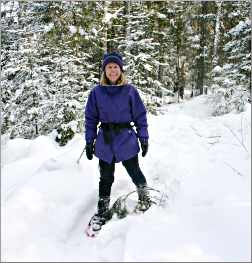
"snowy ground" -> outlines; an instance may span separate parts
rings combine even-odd
[[[182,261],[187,262],[194,261],[251,262],[251,146],[251,107],[247,104],[247,111],[241,114],[232,113],[219,117],[210,117],[209,110],[204,97],[200,96],[190,101],[168,106],[164,109],[165,114],[158,116],[149,115],[150,146],[148,155],[144,158],[140,157],[140,164],[150,186],[166,190],[169,196],[169,202],[166,208],[154,207],[142,215],[133,215],[121,220],[114,219],[106,225],[96,239],[87,238],[84,233],[84,228],[96,208],[98,184],[98,160],[88,161],[84,155],[79,164],[76,163],[84,145],[83,136],[78,135],[64,147],[59,147],[50,136],[41,136],[34,140],[15,139],[7,140],[2,136],[2,182],[1,186],[2,232],[1,261],[49,262],[122,261],[164,261],[169,262]],[[135,189],[122,165],[117,163],[114,184],[112,190],[112,198]]]

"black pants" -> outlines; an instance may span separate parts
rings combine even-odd
[[[100,177],[99,188],[99,198],[105,198],[110,196],[111,192],[111,188],[114,181],[115,162],[114,161],[110,164],[102,160],[99,160]],[[127,160],[122,161],[123,166],[125,167],[128,173],[136,187],[144,185],[146,185],[146,179],[141,170],[139,166],[138,158],[138,154],[132,158]]]

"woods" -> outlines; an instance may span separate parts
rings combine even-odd
[[[44,1],[31,2],[19,1],[1,1],[1,43],[2,57],[1,61],[2,111],[1,134],[8,134],[10,138],[20,137],[29,139],[52,132],[60,145],[64,145],[76,133],[83,132],[83,109],[90,89],[99,82],[101,71],[101,63],[104,52],[116,50],[122,54],[126,62],[125,71],[130,82],[138,88],[149,112],[157,114],[160,107],[172,99],[177,102],[189,95],[208,94],[214,105],[213,115],[220,115],[235,110],[242,111],[251,90],[251,22],[249,15],[250,1],[223,1],[184,2],[175,1]]]

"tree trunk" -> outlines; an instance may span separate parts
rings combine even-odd
[[[204,17],[207,13],[207,2],[201,2],[201,14],[203,17],[200,22],[200,37],[201,35],[200,41],[199,58],[197,68],[198,71],[196,85],[196,89],[198,89],[200,90],[200,94],[203,94],[204,92],[204,88],[205,68],[205,58],[204,60],[205,54],[205,48],[206,40],[205,42],[206,28],[206,24],[205,17]]]
[[[178,92],[178,102],[179,100],[179,96],[182,100],[184,96],[184,78],[183,80],[184,75],[183,71],[184,67],[184,64],[182,54],[182,48],[183,50],[182,43],[182,32],[183,26],[181,17],[178,17],[178,19],[176,19],[177,30],[176,31],[176,45],[177,52],[176,57],[177,55],[176,64],[176,89]]]
[[[108,36],[108,24],[105,22],[104,23],[104,30],[103,28],[104,33],[104,37],[103,48],[105,54],[108,50],[107,40]],[[107,21],[105,20],[105,16],[106,17],[108,12],[108,8],[110,4],[110,2],[108,1],[104,1],[104,21]]]
[[[219,60],[218,49],[220,38],[220,21],[221,17],[222,1],[218,1],[220,2],[216,2],[217,8],[217,13],[215,27],[215,34],[214,43],[213,60],[213,67],[214,67],[219,64]]]
[[[126,31],[126,38],[125,36],[126,46],[125,53],[130,54],[131,52],[131,48],[129,44],[128,44],[131,39],[131,35],[130,24],[131,21],[129,20],[131,19],[129,15],[130,15],[131,11],[131,0],[127,0],[129,1],[125,1],[126,6],[125,7],[126,12],[127,14]],[[127,71],[128,76],[131,76],[132,72],[131,64],[127,63],[128,66]]]

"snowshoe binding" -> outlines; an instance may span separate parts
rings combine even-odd
[[[143,212],[147,211],[154,202],[152,201],[148,191],[148,188],[145,186],[141,186],[137,188],[138,198],[138,202],[135,208],[135,212]]]

